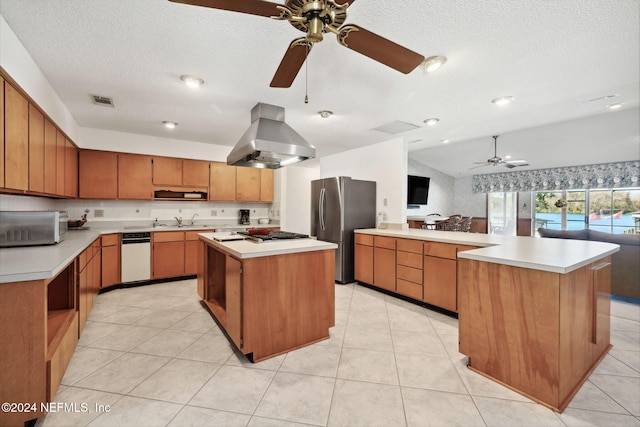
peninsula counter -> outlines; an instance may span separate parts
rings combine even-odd
[[[469,368],[559,412],[564,410],[572,398],[610,348],[610,255],[620,250],[617,245],[599,242],[525,237],[512,237],[425,230],[356,230],[356,243],[360,240],[363,250],[359,257],[356,251],[356,272],[359,264],[387,262],[386,270],[396,267],[395,289],[389,289],[389,280],[382,282],[388,290],[406,294],[409,289],[416,294],[412,297],[457,312],[459,320],[459,351],[469,357]],[[420,276],[400,275],[423,268],[423,282],[419,283]],[[431,288],[441,285],[447,279],[449,288],[434,293]],[[394,250],[396,264],[385,261]],[[446,291],[454,294],[448,299],[437,299]],[[376,269],[367,283],[376,285]],[[414,288],[406,288],[406,280],[413,280]],[[453,273],[442,274],[447,267],[453,267]],[[442,263],[433,263],[432,258],[442,259]],[[370,261],[362,254],[370,254],[374,258]]]
[[[268,358],[329,338],[329,329],[335,322],[335,244],[311,239],[299,239],[257,243],[244,240],[232,241],[217,241],[214,233],[203,233],[198,236],[202,243],[199,256],[198,291],[204,305],[218,322],[239,350],[255,362]]]

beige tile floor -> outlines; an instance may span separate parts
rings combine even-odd
[[[87,405],[88,411],[50,413],[37,421],[40,426],[455,426],[640,426],[640,306],[612,301],[612,340],[613,348],[562,414],[558,414],[466,369],[466,357],[457,352],[457,320],[359,285],[336,285],[336,326],[331,330],[331,339],[254,365],[236,351],[198,302],[195,279],[113,291],[97,297],[93,311],[54,401]],[[95,405],[109,406],[109,412],[95,410]]]

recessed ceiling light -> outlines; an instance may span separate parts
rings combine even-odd
[[[438,118],[427,118],[429,119],[425,119],[424,122],[427,126],[434,126],[438,124],[439,120]]]
[[[204,84],[204,80],[198,77],[190,75],[184,75],[180,76],[180,78],[186,85],[192,88],[197,88]]]
[[[450,142],[450,140],[448,139],[444,139],[440,141],[445,144],[446,144]]]
[[[616,103],[614,104],[610,104],[605,107],[609,109],[612,110],[618,109],[622,107],[623,103]]]
[[[178,127],[178,123],[170,121],[163,121],[164,126],[169,129],[174,129],[177,125]]]
[[[447,57],[439,55],[437,56],[432,56],[424,60],[421,65],[423,69],[427,72],[432,72],[438,69],[447,62]]]
[[[513,96],[504,96],[502,97],[496,98],[491,101],[494,104],[499,106],[503,106],[508,104],[514,100]]]
[[[326,110],[322,110],[317,113],[323,118],[329,118],[333,113],[332,111]]]

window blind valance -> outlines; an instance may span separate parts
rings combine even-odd
[[[612,163],[532,170],[478,175],[474,175],[472,179],[472,192],[476,193],[559,190],[602,188],[640,187],[640,161],[629,161]]]

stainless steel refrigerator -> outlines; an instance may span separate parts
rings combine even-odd
[[[311,235],[316,236],[319,240],[337,243],[335,281],[339,283],[348,283],[354,281],[354,229],[375,228],[376,218],[376,182],[370,181],[355,180],[348,177],[335,177],[311,181]]]

